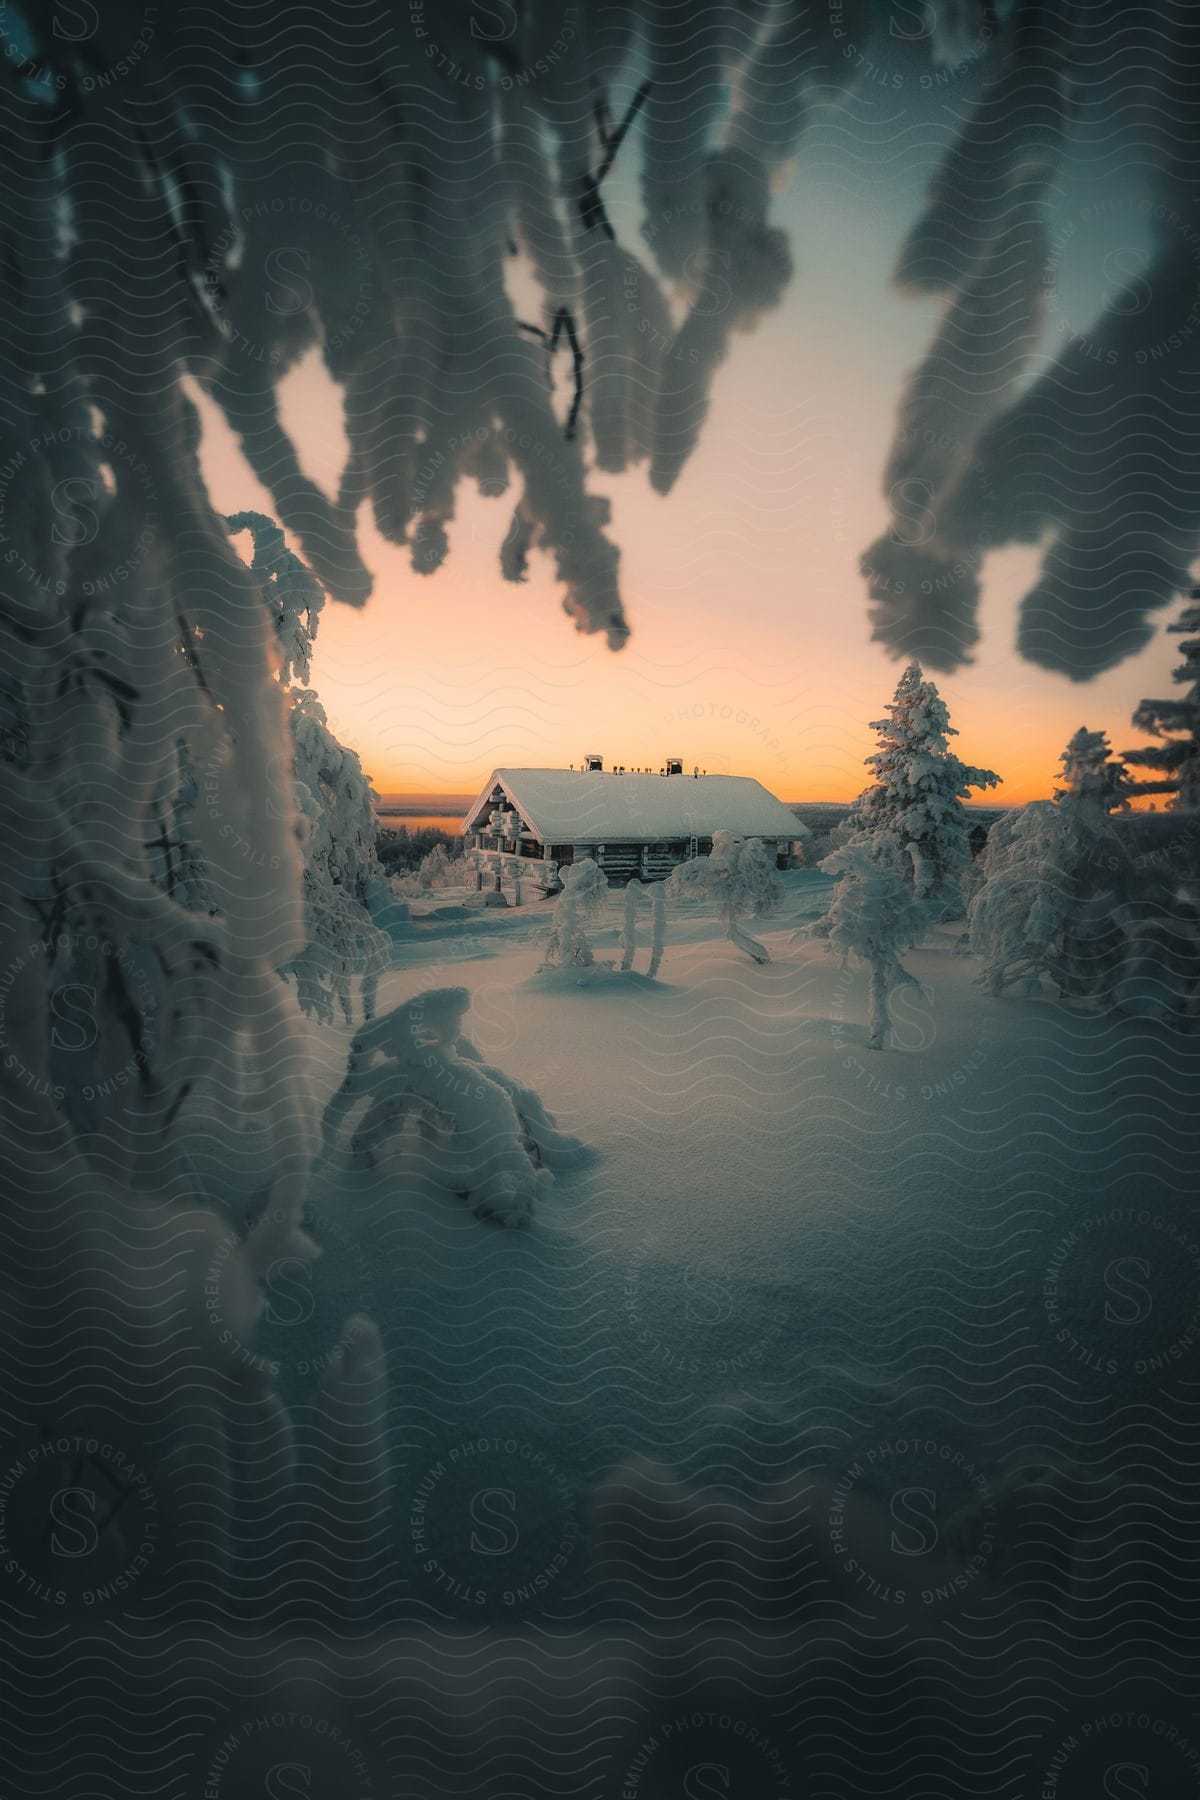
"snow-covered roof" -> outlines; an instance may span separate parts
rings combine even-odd
[[[620,773],[539,768],[501,768],[494,771],[481,794],[464,818],[463,832],[479,828],[493,809],[492,795],[497,784],[542,842],[573,843],[637,841],[670,841],[720,830],[771,839],[800,839],[806,832],[792,811],[753,778],[718,774],[698,776]]]

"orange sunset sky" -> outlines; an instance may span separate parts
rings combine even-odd
[[[563,766],[596,749],[612,764],[658,766],[669,753],[709,770],[753,775],[786,800],[850,799],[864,784],[863,758],[875,747],[868,725],[890,696],[899,668],[871,641],[859,555],[887,522],[879,485],[902,378],[925,348],[937,305],[899,295],[888,284],[897,249],[920,200],[937,144],[901,118],[893,157],[869,179],[841,179],[846,123],[815,133],[782,204],[797,269],[782,306],[740,340],[718,375],[711,413],[698,449],[669,497],[652,494],[641,471],[592,483],[611,497],[632,639],[619,654],[572,630],[548,561],[536,558],[528,583],[503,583],[497,559],[515,496],[488,499],[461,488],[448,563],[431,578],[412,572],[405,547],[384,544],[364,512],[362,548],[377,584],[365,610],[326,604],[312,677],[336,734],[358,751],[379,792],[459,795],[476,791],[496,764]],[[1002,775],[999,799],[1015,803],[1050,792],[1063,743],[1081,723],[1108,730],[1118,750],[1141,740],[1128,721],[1141,696],[1167,691],[1178,642],[1158,632],[1140,654],[1084,686],[1020,661],[1013,650],[1017,602],[1039,566],[1034,548],[995,552],[985,566],[981,641],[973,665],[937,680],[959,729],[959,754]],[[283,412],[310,474],[332,491],[344,451],[336,397],[315,357],[284,383]],[[205,405],[205,464],[218,508],[272,510],[217,414]],[[637,197],[627,192],[609,208],[620,239],[637,243]],[[1087,262],[1075,272],[1081,307],[1093,304]]]

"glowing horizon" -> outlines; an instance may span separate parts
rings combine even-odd
[[[313,684],[340,739],[358,752],[378,792],[473,795],[496,765],[564,767],[597,749],[610,764],[657,766],[670,754],[714,771],[749,774],[790,800],[849,800],[864,787],[873,733],[902,668],[872,641],[860,555],[889,522],[880,479],[905,374],[920,358],[938,309],[935,302],[902,297],[888,286],[898,247],[920,201],[938,146],[922,138],[867,184],[832,180],[827,163],[845,150],[834,127],[827,142],[815,127],[806,154],[812,179],[796,179],[786,201],[797,268],[783,305],[740,339],[718,374],[705,434],[676,487],[666,499],[650,491],[644,471],[592,481],[610,499],[632,640],[618,653],[572,631],[549,560],[534,552],[527,583],[503,583],[497,562],[515,498],[461,494],[445,565],[431,578],[412,572],[407,547],[385,543],[365,512],[360,521],[363,557],[375,576],[375,593],[362,611],[327,603],[314,654]],[[963,760],[1000,773],[1003,784],[975,798],[1008,805],[1050,795],[1064,744],[1081,724],[1107,731],[1118,753],[1143,739],[1129,721],[1143,696],[1168,693],[1178,645],[1162,631],[1175,612],[1158,614],[1154,638],[1135,655],[1085,685],[1019,659],[1014,647],[1018,601],[1037,576],[1041,548],[1032,544],[986,557],[976,661],[947,675],[927,667],[948,703]],[[282,413],[312,478],[333,492],[345,446],[335,393],[315,356],[282,385]],[[204,404],[204,462],[215,505],[272,509],[215,409]],[[636,193],[614,191],[610,213],[622,239],[636,243],[641,211]],[[809,249],[836,242],[837,261]]]

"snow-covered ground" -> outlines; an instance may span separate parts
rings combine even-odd
[[[397,1529],[412,1552],[395,1566],[409,1603],[439,1619],[583,1620],[614,1591],[593,1507],[614,1473],[639,1458],[751,1506],[769,1485],[805,1471],[825,1494],[863,1457],[856,1501],[869,1506],[898,1443],[924,1431],[926,1447],[896,1462],[919,1485],[927,1462],[959,1456],[950,1510],[975,1518],[982,1494],[1003,1495],[1020,1466],[1074,1467],[1083,1422],[1199,1379],[1200,1238],[1178,1203],[1196,1177],[1195,1054],[1159,1029],[1073,1012],[1050,999],[992,999],[978,992],[953,928],[907,958],[925,987],[896,998],[893,1049],[865,1049],[865,981],[795,929],[825,907],[827,878],[792,871],[777,915],[752,922],[773,960],[758,967],[722,938],[713,916],[697,909],[673,912],[661,979],[537,977],[549,906],[487,912],[452,890],[413,904],[413,923],[381,985],[381,1010],[435,986],[464,985],[473,998],[465,1026],[489,1063],[536,1089],[561,1125],[594,1148],[590,1165],[558,1177],[528,1231],[506,1231],[476,1220],[459,1200],[408,1197],[386,1169],[328,1179],[315,1198],[319,1308],[295,1369],[285,1320],[267,1328],[267,1345],[301,1392],[349,1313],[369,1313],[382,1325],[394,1388]],[[465,1510],[489,1491],[526,1496],[520,1550],[497,1559]],[[597,957],[620,961],[621,896],[591,936]],[[347,1035],[322,1031],[323,1080],[335,1086]],[[817,1552],[836,1566],[834,1514],[816,1507]],[[1137,1281],[1154,1306],[1138,1312]],[[886,1553],[874,1586],[889,1586]]]

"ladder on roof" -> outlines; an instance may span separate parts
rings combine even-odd
[[[688,844],[688,860],[695,860],[698,856],[698,837],[694,834],[689,837]]]

